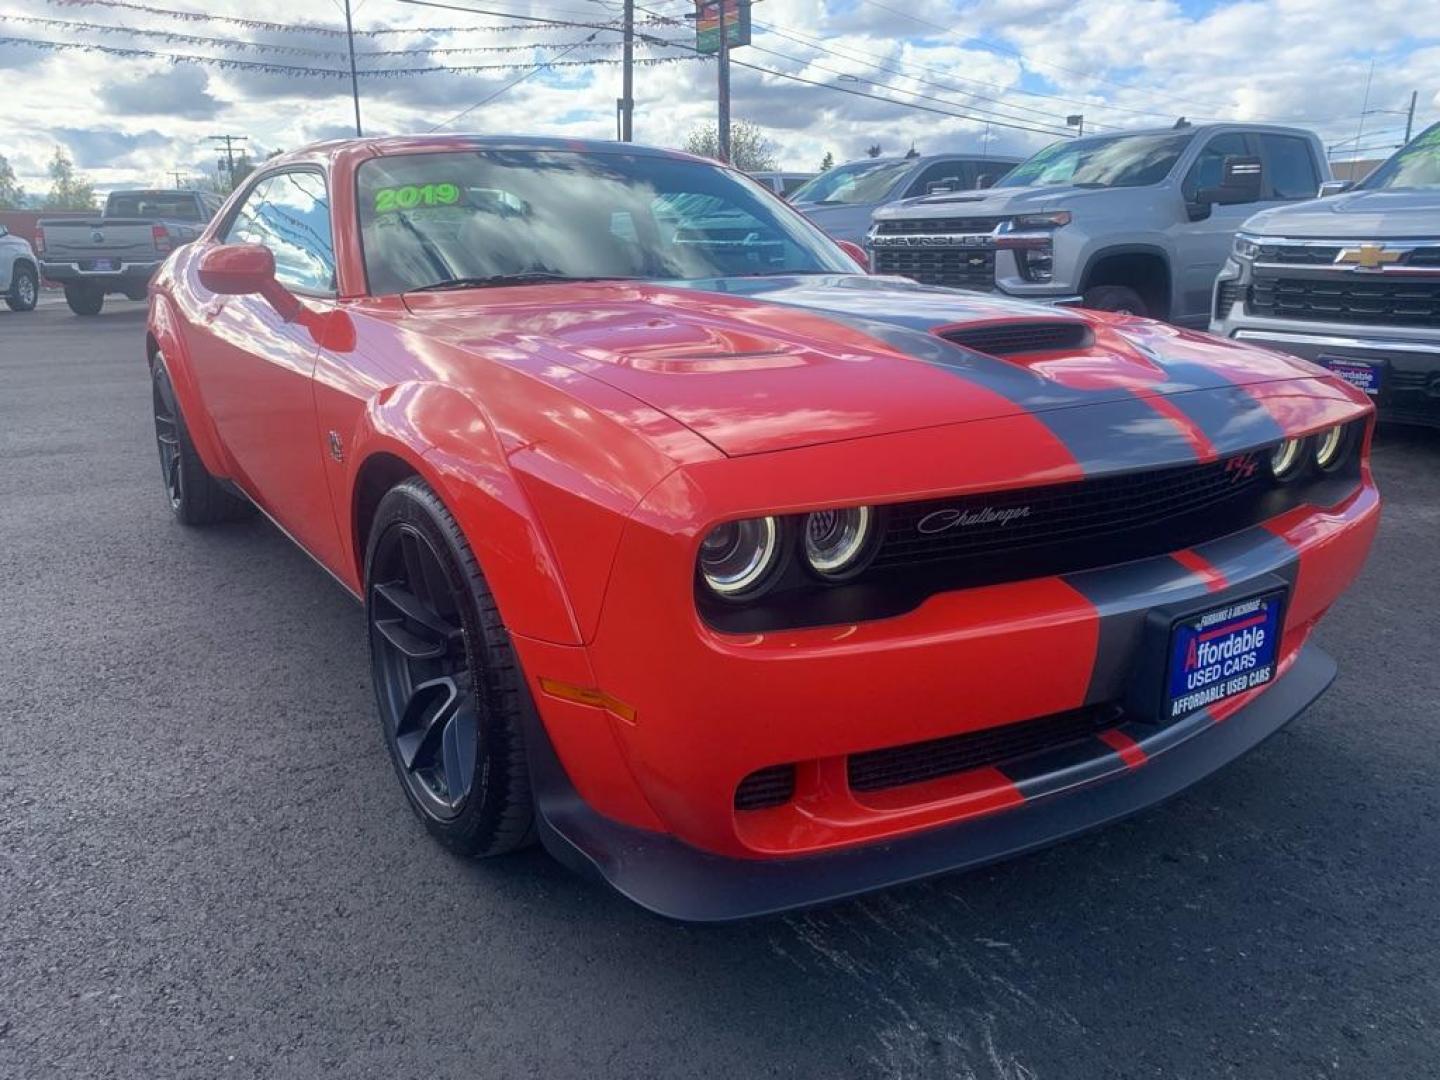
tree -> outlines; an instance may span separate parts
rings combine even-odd
[[[824,172],[832,168],[835,165],[833,152],[827,150],[819,166],[819,171]]]
[[[237,187],[257,168],[246,152],[242,151],[234,157],[233,179],[229,168],[227,159],[222,156],[217,162],[214,173],[199,183],[200,189],[224,196],[228,195]],[[267,159],[281,152],[277,150],[271,154],[267,155]]]
[[[95,196],[92,184],[76,171],[73,164],[62,148],[58,146],[47,170],[52,182],[50,190],[42,204],[44,210],[89,210],[95,208]]]
[[[24,191],[18,184],[13,168],[4,156],[0,154],[0,209],[19,209],[24,205],[25,199]]]
[[[867,156],[871,158],[878,158],[882,151],[882,146],[878,142],[868,147],[866,151]]]
[[[759,126],[744,120],[732,121],[730,133],[731,164],[742,171],[748,172],[767,171],[776,169],[775,146]],[[694,129],[687,137],[683,147],[686,152],[703,157],[719,159],[718,130],[716,124],[706,124]]]

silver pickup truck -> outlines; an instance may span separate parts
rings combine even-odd
[[[1349,192],[1251,216],[1235,239],[1232,255],[1217,280],[1211,329],[1216,334],[1264,344],[1323,364],[1376,399],[1382,418],[1440,426],[1440,123],[1424,131]]]
[[[70,309],[79,315],[98,315],[107,294],[120,293],[131,299],[144,299],[151,276],[173,249],[194,239],[220,207],[220,197],[207,193],[178,190],[121,190],[110,193],[101,216],[94,218],[48,218],[37,222],[35,247],[44,277],[63,286]]]
[[[1272,125],[1220,123],[1090,136],[1052,144],[1007,174],[996,188],[983,192],[942,194],[893,204],[877,210],[868,239],[874,273],[903,275],[926,284],[998,292],[1021,298],[1152,316],[1195,327],[1208,325],[1213,284],[1230,251],[1233,234],[1257,208],[1311,199],[1330,175],[1322,143],[1311,132]]]

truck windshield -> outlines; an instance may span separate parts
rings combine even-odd
[[[889,193],[913,166],[911,161],[886,161],[872,160],[844,164],[821,173],[796,189],[790,197],[792,202],[797,204],[826,205],[871,204],[885,201]]]
[[[1066,185],[1100,187],[1132,187],[1156,184],[1166,178],[1193,137],[1193,131],[1171,133],[1093,137],[1052,144],[1007,174],[999,183],[1005,187],[1018,187]]]
[[[1440,124],[1436,124],[1426,130],[1381,165],[1356,187],[1362,190],[1440,190]]]
[[[115,193],[109,196],[105,210],[105,217],[137,217],[192,222],[201,221],[199,201],[192,193],[155,191]]]
[[[693,280],[729,276],[854,272],[854,263],[806,219],[720,167],[703,162],[647,155],[529,150],[464,150],[381,157],[366,162],[358,169],[359,221],[370,291],[378,295],[424,288],[479,287],[526,282],[636,278]]]

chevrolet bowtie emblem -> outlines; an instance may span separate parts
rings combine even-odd
[[[1382,244],[1363,244],[1357,247],[1342,249],[1335,259],[1336,264],[1352,265],[1365,269],[1378,269],[1385,265],[1397,263],[1401,257],[1401,251],[1388,249]]]

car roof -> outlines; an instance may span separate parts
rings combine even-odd
[[[1150,136],[1185,133],[1206,133],[1218,130],[1240,129],[1292,135],[1309,138],[1314,134],[1310,130],[1297,127],[1259,122],[1237,121],[1223,122],[1188,124],[1182,128],[1171,126],[1104,132],[1103,137],[1119,136],[1144,135]],[[1101,133],[1095,133],[1095,137],[1101,137]]]

